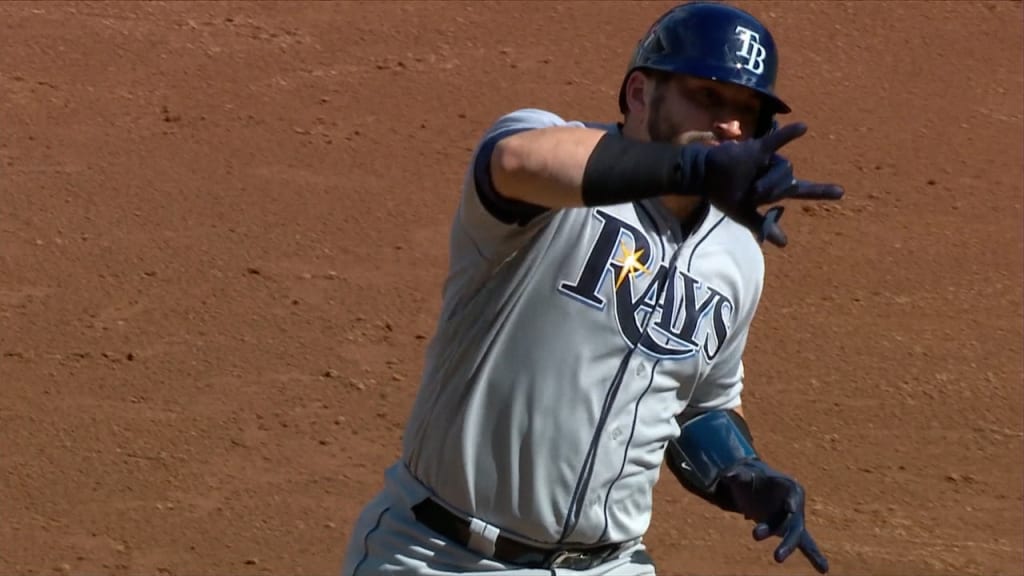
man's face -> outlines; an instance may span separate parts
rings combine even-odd
[[[646,125],[649,136],[654,141],[679,141],[685,134],[695,132],[710,132],[716,141],[751,139],[756,129],[761,108],[761,99],[757,93],[745,87],[674,74],[662,80],[651,92]]]

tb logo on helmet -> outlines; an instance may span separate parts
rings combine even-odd
[[[764,69],[764,60],[767,52],[764,46],[760,44],[760,38],[759,34],[749,29],[742,26],[737,26],[734,31],[740,39],[742,43],[740,52],[735,53],[739,56],[748,60],[743,67],[756,74],[761,74]]]

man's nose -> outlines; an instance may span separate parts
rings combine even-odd
[[[714,126],[714,131],[719,140],[734,140],[740,138],[742,135],[741,125],[739,120],[733,119],[727,120],[717,121]]]

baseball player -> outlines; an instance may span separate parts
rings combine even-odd
[[[779,57],[771,33],[750,14],[723,4],[701,2],[679,5],[656,21],[637,47],[620,89],[621,123],[601,124],[565,119],[549,111],[525,108],[501,116],[483,135],[468,166],[450,233],[450,263],[437,330],[429,345],[421,384],[403,439],[401,458],[386,471],[384,487],[362,512],[352,531],[341,572],[346,576],[386,574],[653,575],[656,570],[642,543],[651,515],[653,489],[664,461],[682,486],[711,504],[751,519],[755,540],[780,537],[773,558],[781,563],[798,549],[821,574],[829,565],[805,526],[803,487],[759,457],[742,412],[743,352],[763,287],[763,241],[782,247],[788,242],[779,224],[782,207],[763,208],[785,199],[838,200],[842,187],[795,179],[792,164],[777,151],[806,132],[801,123],[778,127],[774,116],[791,110],[774,92]]]

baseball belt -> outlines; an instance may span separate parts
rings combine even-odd
[[[560,548],[556,549],[536,547],[499,535],[494,542],[494,552],[490,557],[501,562],[522,567],[546,569],[557,568],[566,568],[576,570],[585,570],[604,563],[626,547],[625,543],[617,543],[586,547]],[[413,514],[418,521],[437,533],[454,542],[468,548],[470,540],[470,522],[450,511],[445,507],[432,499],[428,498],[412,507]]]

